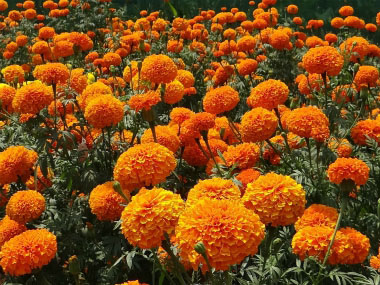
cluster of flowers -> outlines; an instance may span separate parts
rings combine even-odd
[[[250,16],[236,8],[218,13],[212,10],[204,11],[192,19],[176,18],[171,22],[161,19],[158,12],[141,11],[141,17],[135,21],[109,17],[105,26],[86,33],[74,32],[57,33],[54,27],[44,26],[45,16],[37,14],[32,0],[17,5],[22,11],[9,11],[0,27],[11,35],[2,49],[2,57],[9,64],[3,69],[0,87],[0,129],[27,123],[58,134],[46,139],[48,153],[54,157],[62,156],[61,149],[86,150],[79,163],[91,160],[90,150],[104,147],[108,133],[110,146],[106,151],[121,154],[110,158],[111,173],[108,181],[95,187],[88,196],[89,207],[99,221],[121,221],[121,231],[129,244],[144,249],[169,250],[164,244],[170,239],[184,268],[195,270],[227,270],[247,257],[255,255],[266,233],[265,229],[294,225],[296,232],[292,240],[292,251],[302,260],[310,256],[330,265],[364,263],[370,252],[370,239],[355,229],[348,227],[341,228],[338,216],[344,213],[346,199],[355,199],[370,177],[370,167],[355,155],[374,141],[380,144],[379,69],[380,48],[360,36],[344,37],[344,32],[377,31],[377,26],[355,17],[353,7],[345,6],[339,10],[340,17],[332,19],[331,26],[337,30],[337,34],[327,33],[324,38],[306,35],[319,29],[325,24],[322,20],[311,20],[304,26],[302,17],[295,17],[285,26],[279,25],[280,16],[275,6],[277,0],[263,0]],[[10,146],[0,152],[0,184],[2,192],[0,203],[6,214],[0,222],[0,265],[5,273],[12,276],[29,274],[49,263],[57,255],[57,237],[46,229],[29,229],[44,214],[46,203],[43,192],[53,186],[54,168],[45,173],[37,164],[40,154],[26,146]],[[290,157],[300,150],[310,149],[310,145],[332,152],[336,158],[321,175],[324,180],[341,186],[339,209],[308,201],[306,188],[279,168],[286,169]],[[301,53],[293,83],[272,78],[261,69],[276,54]],[[46,18],[67,17],[76,10],[90,10],[91,5],[82,1],[48,1],[42,4],[50,12]],[[200,172],[196,183],[185,189],[186,177],[177,175],[184,163]],[[332,105],[343,119],[355,111],[356,120],[346,134],[331,113]],[[35,36],[23,34],[18,28],[28,21],[35,23]],[[142,122],[139,129],[127,129],[125,120],[139,117]],[[165,183],[172,175],[178,179],[181,189],[172,189]],[[380,257],[372,256],[370,263],[373,268],[380,269]],[[168,116],[167,124],[158,118],[157,112],[163,109]],[[66,132],[72,135],[69,145],[59,143]],[[298,11],[297,5],[288,5],[287,13],[294,16]],[[6,1],[0,0],[0,12],[8,8]],[[28,54],[28,61],[19,62],[20,54]],[[188,65],[189,52],[197,61]],[[237,82],[243,82],[246,93],[237,87]],[[236,117],[237,110],[245,110],[241,116]],[[375,20],[380,26],[380,11]],[[140,284],[137,280],[123,284]],[[99,1],[107,7],[109,1]]]

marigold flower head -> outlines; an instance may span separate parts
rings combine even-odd
[[[41,27],[43,28],[39,29],[39,33],[38,37],[41,39],[45,40],[53,38],[55,34],[55,29],[52,27]]]
[[[270,138],[273,134],[277,128],[278,122],[277,117],[270,111],[261,107],[259,107],[245,113],[242,118],[241,123],[241,129],[242,138],[244,142],[257,142],[265,140]]]
[[[108,94],[93,99],[89,102],[85,109],[84,115],[87,121],[96,128],[102,129],[103,128],[118,124],[122,119],[124,115],[123,107],[124,107],[123,103],[119,100],[113,96]]]
[[[177,75],[175,79],[182,83],[184,87],[185,88],[189,88],[193,86],[195,82],[195,79],[192,73],[191,72],[186,70],[180,69],[179,71],[178,69]]]
[[[196,143],[195,144],[194,137],[190,137],[192,138],[192,142],[190,142],[186,143],[182,157],[189,165],[194,166],[202,166],[206,165],[208,161],[208,156],[207,158],[199,147]],[[181,128],[181,133],[183,130],[183,128]],[[203,148],[204,151],[207,148]],[[207,150],[206,153],[208,153]]]
[[[38,114],[42,109],[46,107],[52,102],[54,98],[53,91],[51,87],[47,86],[39,81],[35,81],[23,86],[17,90],[14,98],[12,104],[13,110],[22,114]]]
[[[203,106],[205,111],[214,114],[218,114],[230,111],[231,110],[236,107],[239,102],[240,98],[239,97],[239,93],[230,86],[224,86],[213,89],[206,93],[205,97],[203,99]]]
[[[83,110],[84,110],[86,106],[90,101],[91,100],[97,97],[108,94],[112,94],[112,89],[108,86],[102,82],[98,81],[94,83],[86,86],[82,93],[77,99],[79,104],[82,109]]]
[[[122,220],[121,227],[122,232],[128,242],[135,246],[145,249],[155,248],[159,246],[164,238],[164,233],[170,234],[173,232],[181,213],[185,207],[185,203],[178,194],[175,194],[170,191],[155,187],[151,190],[143,188],[138,192],[138,194],[132,197],[132,201],[126,206],[122,213],[121,220]]]
[[[339,13],[340,15],[345,17],[350,16],[354,14],[354,9],[350,6],[343,6],[339,9]]]
[[[177,151],[180,145],[180,142],[178,137],[174,130],[171,127],[167,126],[157,125],[159,126],[155,126],[156,137],[157,141],[160,145],[164,146],[174,153]],[[152,131],[150,128],[146,130],[145,131],[141,137],[141,142],[144,143],[150,143],[154,142],[153,133],[152,135]]]
[[[339,139],[339,140],[333,137],[329,140],[328,146],[330,149],[338,154],[338,157],[350,157],[350,156],[352,152],[352,146],[347,139]]]
[[[379,120],[375,120],[367,119],[368,120],[363,120],[358,122],[351,130],[351,137],[353,140],[355,144],[363,145],[367,145],[367,137],[371,138],[369,139],[374,139],[375,141],[380,142],[380,122]]]
[[[39,218],[45,209],[45,200],[43,196],[38,192],[34,190],[23,190],[19,191],[12,195],[6,207],[6,214],[13,220],[21,224],[24,224],[31,221]]]
[[[244,143],[234,146],[229,146],[227,150],[222,154],[228,166],[236,165],[240,169],[244,169],[253,167],[259,159],[260,153],[259,148],[256,144],[252,143]]]
[[[16,93],[16,89],[6,84],[2,83],[0,83],[0,93],[1,109],[11,112],[13,111],[12,104],[13,99]]]
[[[173,81],[166,85],[163,99],[165,103],[170,104],[174,104],[179,102],[183,98],[185,90],[183,85],[180,81],[176,80]]]
[[[161,97],[159,92],[155,91],[149,91],[146,93],[134,95],[129,99],[128,104],[129,106],[137,112],[141,110],[143,110],[147,111],[160,102],[161,102]]]
[[[92,213],[96,215],[97,219],[101,221],[114,221],[119,219],[124,208],[122,204],[127,202],[113,189],[113,181],[112,181],[96,186],[91,192],[89,198],[89,205]],[[124,194],[128,197],[130,196],[129,191],[125,191]]]
[[[261,221],[266,224],[270,224],[275,227],[278,226],[284,226],[292,224],[296,222],[299,216],[303,214],[306,202],[304,189],[295,180],[288,176],[279,175],[274,173],[270,173],[261,176],[256,180],[248,185],[242,200],[245,206],[259,215]]]
[[[0,153],[0,184],[6,184],[16,182],[21,178],[22,181],[25,181],[30,176],[31,170],[36,161],[37,161],[38,155],[35,151],[29,150],[22,146],[11,146],[5,150]]]
[[[144,144],[136,145],[130,148],[119,157],[114,169],[114,178],[120,183],[123,188],[132,190],[135,188],[154,185],[164,181],[176,167],[176,161],[172,152],[165,147],[157,143],[146,143]]]
[[[114,66],[118,66],[120,65],[122,61],[121,57],[117,53],[109,52],[103,56],[104,66],[109,68],[112,64]]]
[[[75,46],[79,47],[81,51],[86,51],[92,49],[93,45],[93,41],[91,39],[87,34],[76,32],[71,32],[68,36],[68,40],[74,44]]]
[[[215,125],[215,115],[212,114],[208,112],[201,112],[194,114],[189,120],[194,130],[201,131],[205,131],[210,129],[214,127]]]
[[[87,77],[88,76],[84,75],[84,69],[82,68],[75,68],[77,69],[73,69],[70,74],[70,87],[80,94],[84,91],[83,90],[87,87]]]
[[[345,53],[350,55],[350,61],[355,62],[357,62],[357,58],[358,59],[362,60],[369,52],[369,44],[367,40],[362,37],[355,37],[357,36],[346,39],[347,40],[342,43],[341,43],[339,47],[341,51]]]
[[[38,79],[47,84],[52,84],[65,83],[70,77],[69,69],[64,64],[60,63],[48,63],[46,64],[37,66],[33,72],[33,76]]]
[[[336,17],[332,19],[331,22],[331,26],[337,29],[342,28],[340,27],[344,26],[344,19],[343,19],[340,17]]]
[[[336,184],[341,184],[345,180],[352,180],[357,185],[363,185],[367,182],[369,175],[370,170],[366,163],[356,158],[338,158],[334,163],[330,164],[327,171],[328,177],[330,181]]]
[[[159,54],[161,55],[151,55],[145,58],[142,64],[141,73],[141,77],[153,83],[158,83],[156,84],[165,83],[169,83],[174,80],[177,75],[177,68],[175,64],[171,58],[165,55]]]
[[[58,58],[62,57],[66,57],[70,56],[74,54],[74,47],[73,49],[74,44],[68,41],[64,40],[63,40],[55,43],[54,48],[53,46],[52,51],[55,57]]]
[[[290,38],[289,37],[284,31],[280,30],[275,30],[269,37],[269,44],[274,48],[280,50],[282,50],[289,47],[289,42]]]
[[[252,50],[256,47],[256,39],[253,37],[249,35],[245,36],[244,36],[237,41],[237,48],[239,51],[246,52]]]
[[[24,78],[24,71],[21,66],[17,65],[9,65],[2,70],[2,73],[6,82],[11,83],[23,83],[25,79]]]
[[[264,226],[260,221],[257,215],[243,206],[240,201],[232,200],[220,200],[204,198],[191,207],[187,207],[180,217],[175,231],[181,258],[190,262],[194,270],[197,270],[200,263],[207,267],[202,256],[194,250],[195,245],[201,242],[203,243],[211,266],[217,270],[227,270],[229,266],[240,263],[246,256],[256,254],[259,246],[264,237]]]
[[[373,66],[367,66],[363,65],[359,67],[359,69],[355,75],[354,79],[354,83],[356,86],[358,90],[359,90],[364,87],[375,87],[379,78],[379,72],[377,68]]]
[[[356,264],[363,263],[366,259],[369,253],[370,246],[370,242],[367,236],[364,235],[352,228],[346,227],[348,228],[342,228],[338,231],[348,238],[348,242],[350,246],[343,254],[339,255],[339,259],[338,259],[337,263],[344,264]]]
[[[14,276],[19,276],[32,273],[33,270],[42,268],[43,266],[48,264],[55,256],[57,251],[57,245],[56,236],[45,229],[34,229],[32,230],[28,230],[14,237],[4,244],[0,252],[0,264],[5,273]]]
[[[374,269],[378,271],[380,271],[380,254],[377,256],[372,256],[370,259],[370,266]]]
[[[199,181],[189,192],[186,202],[186,206],[192,206],[196,204],[200,200],[206,198],[222,200],[222,199],[235,200],[240,200],[241,193],[238,187],[230,180],[223,179],[218,177],[213,178]]]
[[[128,281],[123,283],[117,284],[115,285],[148,285],[150,284],[142,283],[141,283],[137,280],[133,281]]]
[[[329,134],[329,128],[328,130],[329,123],[328,119],[321,110],[312,106],[304,107],[298,108],[292,111],[286,117],[286,123],[288,130],[301,137],[312,138],[318,141],[323,141],[328,138]],[[322,137],[319,136],[323,133]]]
[[[237,66],[238,73],[242,76],[250,75],[251,74],[256,71],[258,64],[258,63],[256,60],[248,58],[241,61]]]
[[[343,66],[344,61],[343,57],[334,47],[328,46],[324,46],[320,47],[311,48],[303,57],[302,62],[305,69],[310,73],[314,73],[323,74],[325,73],[330,76],[334,76],[339,74]]]
[[[299,76],[300,78],[298,85],[298,88],[301,94],[308,95],[309,95],[314,91],[320,91],[324,86],[322,75],[313,73],[307,75],[307,77],[303,74]]]
[[[27,229],[24,225],[17,222],[11,219],[6,215],[0,222],[0,250],[3,245],[6,242],[15,236],[16,236],[27,230]]]
[[[255,87],[251,91],[250,95],[247,99],[247,103],[251,108],[255,108],[260,107],[270,110],[275,108],[279,105],[284,103],[288,99],[289,90],[286,84],[278,80],[269,79],[269,80],[260,83]]]
[[[195,114],[194,112],[187,108],[180,107],[177,107],[173,108],[170,114],[170,118],[173,123],[180,125],[185,121],[189,119],[190,119],[191,116]]]
[[[295,230],[298,231],[305,227],[310,226],[326,226],[334,229],[338,218],[338,213],[336,209],[331,207],[320,204],[313,204],[306,209],[301,217],[297,221],[295,224]]]
[[[293,15],[298,13],[298,7],[296,5],[292,4],[288,6],[287,7],[287,11],[288,13]]]

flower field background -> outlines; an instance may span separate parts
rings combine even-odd
[[[76,0],[8,2],[0,0],[1,19],[0,24],[0,280],[1,284],[213,284],[361,284],[380,285],[380,76],[380,4],[377,0],[344,2],[336,1],[261,1],[134,1]]]

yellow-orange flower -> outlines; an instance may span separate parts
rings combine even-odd
[[[172,152],[165,147],[157,143],[146,143],[144,144],[136,145],[130,148],[119,157],[114,169],[114,178],[121,184],[123,188],[132,190],[133,188],[137,188],[145,186],[150,186],[164,181],[176,167],[176,161]]]
[[[350,6],[343,6],[339,9],[339,13],[340,15],[345,17],[350,16],[354,14],[354,9]]]
[[[132,197],[132,201],[126,206],[122,213],[121,220],[122,220],[121,229],[123,234],[130,244],[145,249],[155,248],[161,245],[165,233],[171,234],[173,232],[181,213],[185,207],[185,203],[178,194],[175,194],[170,191],[159,188],[154,188],[150,190],[143,188],[138,192],[138,194]]]
[[[33,76],[38,79],[47,84],[52,84],[65,83],[70,77],[69,69],[63,64],[61,63],[48,63],[46,64],[37,66],[33,72]]]
[[[35,229],[26,231],[14,237],[4,244],[0,252],[0,264],[5,273],[14,276],[19,276],[32,273],[33,270],[42,268],[45,264],[46,265],[54,258],[57,251],[57,245],[56,236],[45,229]]]
[[[239,97],[239,93],[230,86],[224,86],[213,89],[206,93],[205,97],[203,99],[203,106],[205,111],[214,114],[218,114],[226,112],[231,110],[236,107],[239,102],[240,98]]]
[[[195,114],[194,112],[187,108],[179,107],[175,107],[177,108],[173,108],[170,114],[170,118],[173,123],[180,125],[185,121],[189,119],[190,119],[191,116]]]
[[[7,112],[11,112],[13,111],[12,104],[13,99],[16,93],[16,89],[6,84],[2,83],[0,83],[0,93],[1,109],[3,109],[7,111]]]
[[[38,114],[41,110],[49,105],[53,101],[54,97],[52,88],[38,81],[31,82],[32,83],[25,85],[18,89],[12,103],[13,110],[22,114]]]
[[[270,111],[261,107],[259,107],[245,113],[242,118],[241,122],[241,126],[240,131],[241,129],[242,138],[244,142],[257,142],[265,140],[270,138],[273,134],[277,128],[278,122],[277,117]]]
[[[24,225],[17,222],[11,219],[6,215],[0,222],[0,250],[1,248],[5,242],[27,230],[27,229]]]
[[[159,84],[162,83],[169,83],[174,80],[177,75],[177,68],[175,64],[171,58],[165,55],[159,54],[161,55],[151,55],[145,58],[142,64],[141,73],[142,78],[151,82]]]
[[[343,66],[344,60],[343,56],[333,47],[329,46],[318,47],[312,48],[304,55],[302,60],[303,66],[306,70],[310,73],[324,74],[325,73],[330,76],[334,76],[339,74]]]
[[[326,226],[334,229],[338,218],[338,213],[336,209],[331,207],[320,204],[313,204],[306,209],[301,217],[297,221],[295,224],[295,230],[298,231],[305,227],[310,226]]]
[[[22,146],[12,146],[0,153],[0,184],[6,184],[16,182],[20,179],[24,181],[29,178],[33,166],[37,160],[38,155],[35,151],[29,150]]]
[[[158,143],[164,146],[174,153],[177,151],[180,145],[180,142],[178,137],[174,130],[171,128],[172,127],[159,125],[160,126],[155,126],[155,130],[156,134],[157,142]],[[154,142],[154,138],[152,132],[150,128],[145,131],[141,137],[141,142],[144,143],[149,143]]]
[[[2,70],[2,73],[6,82],[11,83],[23,83],[25,79],[24,78],[24,71],[21,66],[17,65],[9,65]]]
[[[343,180],[352,180],[357,185],[363,185],[367,182],[369,175],[370,170],[366,163],[356,158],[338,158],[334,163],[330,164],[327,171],[328,177],[330,181],[336,184],[341,184]]]
[[[347,250],[341,255],[339,257],[338,263],[343,264],[356,264],[363,263],[369,254],[370,244],[368,237],[362,234],[356,230],[352,228],[346,227],[348,228],[342,228],[338,231],[348,238],[348,242],[350,246],[348,250]]]
[[[354,79],[354,83],[356,86],[359,91],[363,87],[367,88],[368,87],[372,87],[376,86],[376,83],[379,78],[379,72],[377,68],[373,66],[360,66],[359,69],[355,75]]]
[[[190,71],[184,70],[180,69],[182,70],[178,70],[177,75],[175,79],[182,83],[184,87],[185,88],[189,88],[193,86],[195,82],[195,79],[193,75]]]
[[[203,257],[194,250],[194,246],[200,242],[203,243],[211,266],[218,270],[227,270],[230,265],[239,264],[247,255],[253,255],[257,253],[258,247],[264,237],[264,226],[260,221],[258,216],[253,212],[244,207],[241,202],[232,200],[220,200],[204,198],[193,206],[187,207],[180,217],[175,231],[181,258],[190,262],[194,270],[197,270],[200,264],[207,268]]]
[[[98,81],[94,83],[86,86],[82,93],[77,99],[79,104],[82,109],[83,110],[84,110],[87,104],[93,99],[100,96],[108,94],[112,94],[112,89],[108,86],[103,83],[103,82]]]
[[[179,102],[183,98],[185,90],[183,85],[180,81],[176,80],[173,81],[166,85],[165,90],[165,92],[163,98],[164,102],[168,104],[174,104]]]
[[[239,188],[244,196],[245,190],[248,184],[254,182],[261,174],[260,172],[254,169],[250,168],[249,168],[241,171],[235,178],[242,183],[242,187]]]
[[[103,128],[118,124],[123,118],[124,114],[123,110],[124,106],[122,102],[113,96],[109,94],[107,95],[103,95],[99,97],[92,99],[88,104],[85,109],[84,115],[87,121],[96,128],[102,129]]]
[[[111,181],[97,186],[91,191],[89,198],[89,205],[92,213],[96,215],[97,219],[103,221],[113,221],[119,219],[124,208],[123,203],[127,202],[114,190],[113,185],[114,182]],[[125,191],[125,195],[128,197],[130,196],[129,191]]]
[[[227,150],[223,154],[223,156],[228,167],[229,166],[236,165],[240,169],[244,169],[253,167],[259,159],[260,155],[259,147],[253,143],[244,143],[233,146],[235,145],[228,146]]]
[[[150,110],[153,106],[161,102],[161,97],[159,93],[160,92],[152,91],[148,91],[147,93],[134,95],[129,99],[128,104],[129,106],[137,112],[141,110],[145,110],[146,111]]]
[[[31,221],[39,218],[45,209],[45,198],[38,192],[34,190],[23,190],[19,191],[12,195],[6,207],[6,214],[13,220],[19,223],[24,224]]]
[[[347,139],[341,139],[339,140],[333,137],[329,140],[328,146],[330,149],[338,154],[338,157],[350,157],[350,156],[352,152],[352,146]]]
[[[369,52],[370,51],[369,46],[369,42],[365,39],[362,37],[355,37],[357,36],[349,38],[347,40],[342,43],[339,47],[341,51],[351,55],[350,60],[354,62],[357,62],[358,57],[362,60]]]
[[[303,214],[306,202],[305,196],[305,192],[302,186],[289,176],[285,176],[274,173],[268,173],[268,174],[261,176],[252,183],[248,184],[244,195],[242,199],[246,207],[254,211],[259,215],[261,221],[266,224],[270,224],[273,226],[283,226],[290,225],[296,222],[298,218]]]
[[[249,75],[251,74],[257,69],[258,63],[256,60],[248,58],[241,61],[237,66],[238,73],[243,76]]]
[[[289,90],[286,84],[278,80],[269,79],[269,80],[262,82],[252,89],[250,95],[247,99],[247,103],[251,108],[255,108],[260,107],[270,110],[277,108],[277,106],[284,103],[288,99]]]
[[[367,143],[367,137],[371,138],[369,139],[374,139],[375,141],[380,142],[380,122],[379,120],[375,120],[367,119],[368,120],[363,120],[358,122],[351,130],[351,136],[354,142],[355,143],[361,145],[366,145]]]
[[[218,177],[213,178],[199,181],[189,192],[186,202],[186,206],[192,206],[196,204],[200,200],[204,198],[216,199],[220,200],[224,199],[233,200],[240,200],[241,193],[238,187],[230,180],[223,179]]]

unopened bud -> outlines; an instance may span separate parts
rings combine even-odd
[[[206,253],[206,249],[203,243],[204,242],[199,242],[194,246],[194,250],[198,253],[202,255],[205,255]]]

